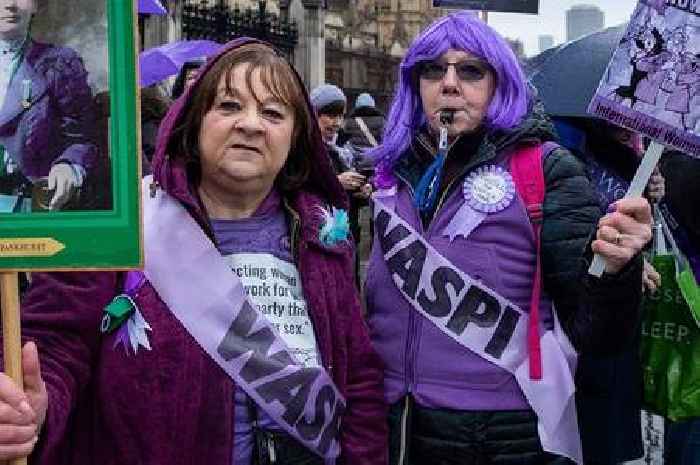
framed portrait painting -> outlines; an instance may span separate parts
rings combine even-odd
[[[136,66],[136,0],[0,0],[0,270],[125,269],[139,267],[142,262],[140,214],[139,117],[137,103],[138,92]]]

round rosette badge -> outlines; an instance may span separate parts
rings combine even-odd
[[[492,165],[478,168],[467,177],[464,182],[463,191],[466,201],[473,209],[487,214],[494,213],[501,211],[508,207],[513,201],[515,193],[515,186],[511,174],[499,166]]]

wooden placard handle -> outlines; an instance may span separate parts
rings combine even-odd
[[[5,373],[23,389],[20,317],[19,295],[18,272],[2,272],[0,275],[0,303],[2,311],[2,321],[3,349]],[[22,458],[13,460],[7,462],[8,465],[27,465],[27,458]]]
[[[645,153],[626,193],[624,198],[637,197],[641,197],[654,169],[657,165],[665,147],[656,141],[652,141]],[[606,264],[602,256],[595,254],[589,268],[588,273],[599,278],[603,274]]]

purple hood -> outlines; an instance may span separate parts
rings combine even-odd
[[[195,189],[189,183],[186,165],[181,154],[169,153],[167,149],[173,131],[179,123],[184,111],[190,103],[194,89],[202,78],[221,57],[230,51],[244,45],[254,43],[265,43],[251,38],[239,38],[228,43],[202,67],[194,84],[178,99],[173,103],[161,123],[156,144],[156,150],[153,160],[153,172],[154,180],[171,195],[183,203],[200,223],[206,217]],[[307,155],[313,159],[311,172],[302,190],[313,194],[325,203],[340,208],[347,209],[348,200],[335,174],[321,137],[316,118],[310,122],[312,151]],[[310,115],[315,115],[304,84],[295,69],[294,73],[303,91]]]

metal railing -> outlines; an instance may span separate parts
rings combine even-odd
[[[200,0],[186,0],[182,14],[182,33],[184,39],[207,39],[222,43],[227,42],[237,37],[245,36],[252,37],[269,42],[286,54],[291,59],[298,41],[298,31],[296,23],[282,18],[266,11],[266,2],[262,0],[258,1],[258,10],[247,8],[241,11],[236,5],[233,9],[222,1]]]

